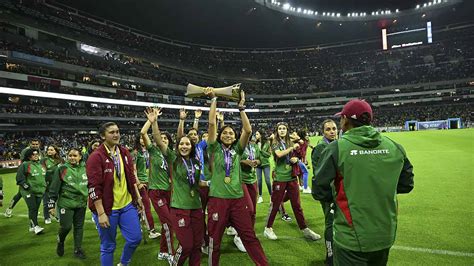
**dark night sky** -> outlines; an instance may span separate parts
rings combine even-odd
[[[101,0],[58,0],[56,1],[103,18],[164,37],[181,41],[210,45],[232,47],[284,47],[303,46],[324,43],[328,43],[375,37],[380,36],[380,25],[388,22],[382,20],[365,23],[361,22],[343,23],[342,27],[338,22],[323,22],[319,28],[315,25],[320,21],[290,16],[290,20],[284,20],[287,15],[269,9],[257,4],[252,0]],[[379,8],[402,9],[411,8],[424,1],[388,0],[390,1],[372,0],[293,0],[291,5],[311,8],[315,10],[340,12],[344,14],[351,11],[370,12]],[[467,9],[457,7],[455,15],[439,15],[427,13],[427,19],[432,20],[435,26],[446,18],[462,18],[458,13]],[[419,23],[423,21],[418,15],[416,18],[401,18],[398,23]],[[452,7],[443,13],[453,13]],[[472,0],[470,4],[470,13],[472,13]]]

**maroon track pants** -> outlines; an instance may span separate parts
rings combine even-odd
[[[204,218],[202,209],[196,209],[190,210],[171,208],[171,213],[173,221],[172,227],[179,242],[179,244],[174,257],[174,265],[184,265],[185,261],[189,258],[189,265],[195,266],[199,266],[201,261],[201,249],[203,230],[204,232],[203,222]]]
[[[303,209],[302,211],[300,200],[299,185],[297,179],[292,181],[284,182],[273,181],[273,190],[271,198],[270,211],[267,219],[267,223],[266,227],[270,228],[272,227],[277,213],[285,197],[289,197],[293,211],[300,229],[303,229],[307,227],[304,216]],[[286,196],[284,195],[286,191]]]
[[[147,187],[141,187],[143,188],[139,191],[142,198],[143,205],[145,213],[149,228],[148,229],[150,230],[155,228],[153,217],[151,212],[150,199],[148,195],[148,190],[145,188]]]
[[[207,228],[205,214],[209,197],[208,195],[209,191],[209,187],[200,187],[200,189],[199,191],[202,205],[202,209],[204,214],[203,225],[204,225],[203,236],[203,244],[206,246],[210,245],[209,244],[209,236],[207,232]]]
[[[209,197],[208,208],[208,220],[209,242],[209,264],[214,266],[219,265],[220,247],[223,234],[225,229],[229,224],[235,228],[245,247],[249,256],[256,265],[268,265],[268,261],[261,245],[257,237],[256,237],[249,211],[248,200],[244,197],[236,199],[226,199],[211,197]]]
[[[159,218],[162,225],[161,236],[160,248],[160,252],[165,253],[174,254],[173,244],[172,225],[172,217],[170,213],[170,202],[171,192],[163,190],[155,190],[151,189],[148,193],[153,206]]]
[[[248,203],[248,209],[250,213],[252,221],[252,226],[254,226],[256,221],[256,209],[258,193],[258,189],[257,182],[256,182],[252,184],[243,184],[244,196],[247,199]]]

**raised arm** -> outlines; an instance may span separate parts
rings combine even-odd
[[[158,117],[162,115],[161,110],[161,108],[154,108],[153,110],[153,114],[152,119],[153,117],[155,118],[153,122],[152,123],[152,131],[153,137],[158,146],[163,154],[166,154],[167,152],[168,146],[165,144],[163,142],[161,138],[161,133],[159,129],[157,119],[158,121]]]
[[[199,124],[199,120],[202,115],[202,110],[198,109],[199,110],[195,110],[195,116],[193,124],[193,128],[197,131],[198,131]]]
[[[204,91],[205,95],[211,97],[211,104],[209,113],[208,132],[208,143],[215,142],[217,137],[216,122],[216,114],[217,98],[214,92],[213,88],[205,88]]]
[[[242,130],[240,138],[240,144],[242,148],[245,148],[247,145],[252,132],[252,128],[249,120],[245,112],[245,93],[242,89],[241,94],[241,99],[238,105],[238,106],[240,113],[242,124]]]
[[[151,141],[148,135],[148,131],[151,125],[150,119],[149,121],[147,118],[147,120],[143,126],[140,132],[142,138],[144,142],[145,147],[148,147],[151,143]],[[148,118],[148,114],[147,111],[149,110],[145,110],[145,114],[147,115]]]
[[[179,121],[177,133],[177,139],[179,139],[183,136],[185,135],[184,132],[184,126],[185,120],[187,116],[187,113],[183,107],[179,112]]]
[[[288,147],[287,149],[283,150],[275,150],[274,152],[277,157],[280,158],[287,155],[293,151],[294,150],[299,148],[299,144],[295,143],[292,147]]]
[[[220,126],[219,124],[219,128],[223,128],[225,126],[224,117],[224,113],[222,112],[217,112],[217,121],[218,119]]]

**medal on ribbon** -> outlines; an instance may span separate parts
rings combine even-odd
[[[188,163],[183,157],[182,159],[183,163],[185,166],[187,172],[187,176],[188,182],[190,186],[191,190],[191,196],[195,195],[194,194],[193,190],[192,192],[192,187],[195,183],[195,169],[191,159],[189,159],[189,166]]]
[[[228,184],[231,182],[230,171],[231,173],[232,159],[232,155],[229,149],[222,147],[223,152],[224,156],[225,166],[225,171],[226,177],[225,175],[224,181],[227,185]]]

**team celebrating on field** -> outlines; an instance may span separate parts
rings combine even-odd
[[[186,110],[180,110],[180,120],[175,138],[168,132],[160,131],[161,108],[149,108],[145,110],[146,121],[130,149],[120,144],[120,130],[115,122],[107,122],[99,128],[100,140],[95,140],[85,154],[75,147],[68,150],[66,162],[60,157],[58,147],[49,145],[45,156],[40,153],[39,141],[33,140],[22,153],[22,162],[17,171],[16,182],[19,188],[5,211],[5,217],[11,217],[13,208],[20,199],[24,199],[28,208],[29,228],[35,234],[40,234],[45,230],[38,223],[39,206],[43,201],[45,224],[56,218],[60,225],[57,240],[56,252],[59,257],[65,255],[65,238],[73,228],[74,243],[73,255],[81,260],[87,257],[81,246],[86,209],[90,209],[100,240],[100,260],[102,265],[113,265],[118,226],[126,242],[118,265],[128,265],[141,241],[161,237],[157,259],[166,261],[171,265],[201,265],[201,256],[208,256],[208,265],[220,265],[222,235],[234,235],[234,242],[240,251],[245,252],[256,265],[271,265],[271,254],[266,253],[256,234],[256,230],[263,232],[263,237],[277,241],[279,228],[273,224],[278,214],[285,221],[293,220],[285,209],[285,202],[289,200],[299,229],[303,237],[309,241],[318,241],[322,237],[308,227],[300,200],[300,193],[307,193],[320,203],[324,216],[324,241],[326,249],[325,265],[386,265],[391,247],[395,240],[397,224],[397,193],[410,193],[414,186],[413,168],[402,146],[377,132],[371,125],[373,114],[369,103],[357,99],[349,101],[337,115],[340,119],[340,130],[333,120],[327,119],[321,125],[322,140],[313,148],[304,131],[290,128],[286,122],[279,122],[271,135],[252,127],[245,111],[245,95],[242,90],[238,107],[242,126],[240,133],[224,121],[223,114],[217,111],[217,97],[213,88],[206,88],[203,93],[211,99],[207,132],[199,133],[198,122],[203,112],[196,110],[193,127],[185,132]],[[262,186],[265,180],[271,200],[264,228],[255,228],[257,204],[262,202]],[[152,208],[158,215],[161,229],[154,223]],[[308,183],[309,168],[313,171],[312,187]],[[307,151],[311,152],[311,166],[306,159]],[[273,171],[269,170],[273,159]]]

